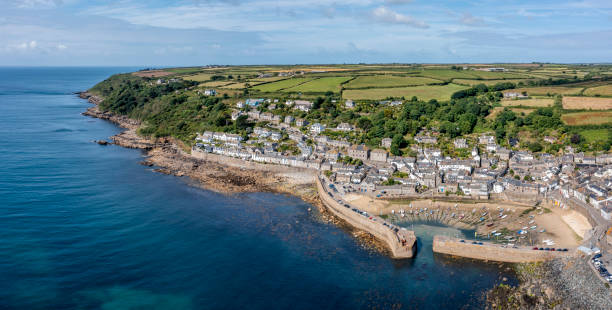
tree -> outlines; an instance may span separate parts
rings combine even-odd
[[[372,123],[370,119],[364,116],[364,117],[359,118],[357,122],[357,127],[359,128],[367,131],[368,129],[372,127]]]
[[[248,116],[246,115],[240,115],[236,120],[235,124],[235,128],[238,130],[242,130],[246,129],[250,125],[248,121]]]
[[[570,142],[573,144],[577,144],[581,143],[582,139],[581,135],[579,134],[573,134],[570,139]]]
[[[313,110],[319,109],[325,100],[325,99],[321,97],[317,97],[313,104],[312,109],[313,107]]]
[[[542,151],[543,148],[541,144],[537,142],[533,142],[528,145],[528,149],[533,152],[538,152]]]
[[[400,149],[405,143],[404,139],[402,135],[401,135],[398,134],[393,137],[392,142],[390,149],[392,155],[399,156],[401,155],[401,151]]]

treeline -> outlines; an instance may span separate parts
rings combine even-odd
[[[468,97],[471,97],[490,92],[494,92],[501,91],[509,89],[513,89],[516,88],[516,84],[509,82],[502,82],[489,86],[483,84],[479,84],[467,89],[458,91],[451,95],[451,99],[460,99]]]

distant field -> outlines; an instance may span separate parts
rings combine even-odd
[[[369,100],[377,100],[389,97],[404,97],[407,99],[411,98],[415,96],[422,100],[428,100],[432,99],[441,100],[449,100],[451,95],[455,92],[467,88],[467,87],[454,84],[447,84],[449,85],[437,86],[439,85],[390,88],[355,89],[349,90],[344,90],[343,94],[343,98],[356,100],[360,99]]]
[[[245,83],[233,83],[222,86],[221,88],[228,89],[242,89],[246,87]]]
[[[484,80],[491,79],[495,79],[493,80],[502,79],[515,79],[528,78],[528,76],[526,75],[509,72],[496,72],[480,71],[470,70],[472,71],[468,71],[470,75],[476,76],[477,78],[486,79]]]
[[[202,70],[202,68],[198,67],[187,67],[185,68],[176,68],[166,69],[163,71],[168,71],[170,72],[184,74],[201,72]]]
[[[272,82],[288,79],[288,77],[282,77],[274,76],[276,77],[260,78],[251,79],[247,82],[251,85],[259,85],[259,84]]]
[[[175,73],[161,70],[148,70],[146,71],[140,71],[132,73],[133,75],[141,77],[148,77],[153,78],[167,76]]]
[[[586,95],[597,95],[608,96],[612,96],[612,85],[603,85],[605,86],[601,86],[589,88],[584,91],[585,96]]]
[[[233,83],[232,81],[209,81],[211,82],[200,83],[199,86],[210,87],[219,87],[227,85]]]
[[[316,79],[293,87],[284,89],[283,91],[288,92],[328,92],[326,91],[339,92],[340,90],[340,84],[349,80],[352,77],[324,77],[322,78]]]
[[[488,86],[494,85],[500,83],[509,82],[516,83],[514,84],[521,82],[527,83],[530,79],[517,79],[495,80],[487,80],[465,79],[453,79],[453,83],[457,84],[466,85],[472,86],[480,84],[484,84]]]
[[[582,109],[605,110],[612,109],[612,98],[585,97],[563,97],[563,109]]]
[[[581,125],[596,125],[601,124],[612,123],[612,111],[599,111],[597,112],[582,112],[563,114],[562,117],[563,122],[567,124],[572,126]]]
[[[283,89],[290,88],[303,83],[313,80],[313,78],[293,78],[270,83],[258,85],[252,88],[264,92],[271,92],[278,91]]]
[[[363,88],[376,87],[390,87],[413,86],[432,84],[443,83],[442,81],[435,79],[424,77],[409,77],[389,75],[374,75],[370,76],[360,76],[346,84],[344,88],[351,89]]]
[[[512,90],[513,91],[521,92],[526,91],[530,95],[545,95],[549,94],[556,95],[554,94],[568,95],[579,94],[583,87],[573,87],[553,86],[548,87],[541,87],[523,88]]]
[[[213,74],[204,73],[200,73],[198,74],[192,75],[188,75],[183,77],[184,80],[189,80],[199,82],[206,81],[210,80]]]
[[[521,100],[502,100],[501,102],[502,106],[516,106],[537,107],[545,107],[552,106],[554,103],[554,99],[525,99]]]
[[[602,142],[608,141],[609,137],[611,133],[608,129],[591,129],[587,130],[583,130],[579,133],[584,137],[587,142],[591,143],[600,141],[604,141]]]
[[[424,70],[419,73],[419,75],[426,77],[448,81],[449,81],[455,78],[468,79],[474,79],[478,77],[469,73],[473,71],[459,71],[453,70],[435,69],[432,70]]]

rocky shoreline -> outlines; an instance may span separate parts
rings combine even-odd
[[[138,135],[137,131],[140,125],[138,121],[124,116],[102,111],[97,107],[102,99],[88,92],[77,93],[80,98],[87,100],[94,105],[86,110],[83,115],[109,121],[126,130],[110,138],[113,144],[127,148],[141,149],[145,154],[145,158],[140,164],[150,167],[155,167],[154,171],[170,175],[181,176],[187,176],[195,180],[197,185],[205,189],[229,195],[248,192],[271,192],[295,196],[318,208],[321,221],[332,223],[351,234],[364,248],[385,254],[389,251],[383,243],[367,232],[358,230],[329,212],[321,202],[313,180],[312,182],[305,182],[297,176],[292,178],[285,173],[275,172],[259,169],[242,168],[199,159],[193,157],[181,148],[182,143],[169,138],[147,139]]]
[[[487,309],[612,309],[612,300],[609,289],[595,276],[588,265],[589,263],[587,257],[560,258],[544,262],[536,263],[519,264],[515,265],[516,270],[520,283],[516,288],[502,284],[488,291],[485,297]]]

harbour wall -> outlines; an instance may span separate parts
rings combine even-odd
[[[412,258],[416,253],[416,237],[412,231],[401,229],[397,232],[382,224],[384,220],[380,217],[372,216],[377,219],[374,221],[340,204],[328,194],[318,177],[316,177],[317,190],[322,203],[335,215],[358,229],[363,230],[371,234],[378,239],[385,243],[390,250],[393,258]],[[405,240],[405,244],[402,244],[402,239]]]
[[[499,245],[490,243],[483,243],[483,245],[473,244],[469,241],[464,242],[460,242],[460,239],[456,239],[443,236],[435,236],[433,243],[433,251],[439,253],[469,258],[491,261],[514,263],[539,262],[549,260],[554,258],[572,256],[572,252],[545,251],[535,250],[525,247],[517,248],[503,247]]]

